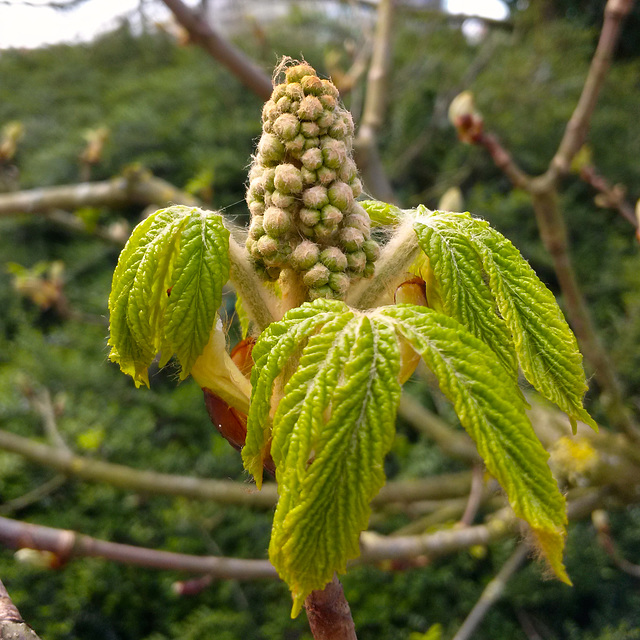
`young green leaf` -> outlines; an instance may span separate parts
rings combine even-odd
[[[397,223],[403,218],[403,213],[401,209],[394,205],[380,201],[374,200],[366,200],[358,202],[368,213],[373,226],[377,226],[392,225]]]
[[[429,273],[425,273],[424,259],[418,263],[418,274],[428,283],[432,277],[431,298],[436,293],[442,312],[460,322],[474,335],[488,344],[499,358],[507,371],[515,378],[517,374],[517,362],[510,333],[504,321],[497,313],[494,299],[483,278],[483,266],[471,240],[451,221],[464,214],[447,213],[443,215],[437,212],[432,215],[419,218],[414,227],[421,248],[428,258]]]
[[[186,376],[207,343],[221,299],[221,291],[229,272],[228,245],[229,234],[218,214],[184,206],[174,206],[156,212],[136,227],[121,254],[113,278],[109,301],[110,321],[110,359],[118,363],[123,371],[133,377],[136,385],[149,384],[147,370],[158,352],[162,351],[162,365],[175,353],[181,365],[181,379]]]
[[[274,383],[292,357],[301,350],[309,336],[336,314],[343,314],[349,309],[341,302],[319,298],[312,303],[303,305],[287,313],[281,321],[270,324],[261,335],[254,347],[252,353],[254,364],[251,376],[252,389],[250,410],[248,416],[246,444],[242,452],[244,467],[254,476],[257,486],[261,486],[263,464],[267,454],[267,447],[271,434],[270,416]]]
[[[377,313],[384,318],[388,318],[396,329],[421,355],[438,380],[442,392],[451,401],[462,424],[476,443],[479,452],[489,469],[505,490],[516,515],[526,520],[531,527],[541,550],[555,573],[562,581],[570,582],[562,563],[566,519],[565,502],[547,466],[548,454],[537,438],[525,412],[522,397],[513,378],[508,374],[493,351],[456,321],[428,308],[411,305],[380,308]]]
[[[291,356],[294,333],[291,323],[292,316],[298,316],[295,326],[305,328],[294,337],[299,349],[302,337],[311,334],[303,348],[296,371],[287,382],[273,419],[271,454],[276,465],[279,493],[270,546],[270,559],[291,590],[294,600],[292,615],[296,616],[310,591],[323,588],[332,578],[335,571],[345,572],[347,561],[359,554],[359,534],[367,525],[370,513],[369,502],[384,483],[383,460],[391,445],[400,390],[399,380],[400,362],[398,339],[388,322],[378,322],[362,314],[356,314],[342,303],[317,300],[287,314],[280,324],[290,324],[285,331],[276,330],[268,340],[276,339],[271,350]],[[268,358],[257,357],[254,370],[268,368]],[[265,349],[260,338],[255,349]],[[312,326],[307,320],[321,316]],[[259,383],[263,374],[258,374],[253,382]],[[278,355],[280,370],[284,364]]]
[[[582,400],[587,388],[580,354],[575,337],[567,324],[553,295],[541,281],[511,242],[491,227],[486,221],[474,218],[469,214],[435,212],[424,216],[424,209],[419,207],[415,225],[418,238],[425,236],[425,227],[443,229],[449,226],[448,236],[457,238],[467,247],[472,247],[481,265],[495,304],[512,337],[519,363],[527,379],[543,396],[557,404],[569,417],[574,427],[577,419],[597,429],[597,425],[582,406]],[[470,265],[459,262],[460,270],[467,274]],[[488,342],[496,352],[502,354],[499,345]],[[431,243],[423,246],[423,251],[431,250]],[[441,291],[448,285],[440,282]]]

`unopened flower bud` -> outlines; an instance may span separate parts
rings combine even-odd
[[[317,180],[317,173],[302,166],[301,170],[301,174],[304,184],[307,185],[314,184]]]
[[[347,152],[346,147],[342,141],[327,138],[322,141],[322,152],[324,164],[327,167],[331,169],[339,169],[345,161],[347,157]]]
[[[317,97],[310,95],[301,100],[297,113],[298,117],[302,120],[313,121],[317,120],[323,113],[323,106]]]
[[[331,288],[340,298],[345,296],[350,285],[350,280],[349,276],[344,273],[331,273],[329,279],[328,283]]]
[[[268,100],[265,104],[262,111],[262,118],[263,122],[271,121],[274,120],[277,115],[277,110],[276,103],[272,100]]]
[[[248,206],[252,216],[261,216],[265,210],[265,206],[264,202],[258,201],[253,199]]]
[[[263,235],[257,242],[257,250],[261,256],[266,257],[273,255],[278,252],[279,245],[275,238],[268,235]]]
[[[305,150],[315,148],[319,148],[320,146],[320,138],[318,137],[310,137],[305,139]]]
[[[294,165],[288,163],[279,165],[276,168],[274,181],[274,185],[278,191],[284,194],[301,193],[303,184],[301,173]]]
[[[327,190],[329,201],[331,204],[339,208],[343,211],[347,211],[352,205],[354,201],[352,191],[349,185],[340,181],[334,181]]]
[[[336,178],[336,172],[332,169],[325,166],[321,166],[317,171],[318,179],[323,186],[329,186]]]
[[[325,242],[330,240],[334,236],[338,226],[330,225],[320,222],[313,227],[314,234],[317,239]]]
[[[323,223],[328,227],[335,227],[343,220],[343,215],[341,211],[336,207],[330,204],[327,204],[322,208],[321,213],[321,218]]]
[[[266,209],[263,220],[263,225],[264,229],[270,236],[279,237],[286,235],[292,229],[292,221],[291,216],[287,211],[273,206]]]
[[[357,229],[350,227],[348,227],[341,230],[340,235],[340,240],[344,249],[348,252],[359,250],[362,246],[364,242],[364,236],[362,232]]]
[[[366,214],[355,213],[351,213],[345,220],[345,227],[351,227],[360,231],[361,231],[367,239],[370,235],[370,218]]]
[[[331,110],[325,108],[316,121],[320,128],[326,131],[332,126],[336,119],[335,113]]]
[[[265,232],[263,225],[264,219],[262,215],[257,215],[252,218],[249,233],[250,238],[256,240],[263,236]]]
[[[302,200],[305,206],[309,208],[320,209],[329,203],[328,193],[326,188],[320,185],[316,185],[316,186],[305,189],[302,195]]]
[[[375,262],[379,258],[380,254],[380,247],[376,241],[369,239],[364,242],[362,246],[362,250],[364,253],[368,262]]]
[[[294,139],[285,143],[285,151],[295,158],[300,159],[303,154],[305,150],[305,146],[306,140],[302,134],[298,134]]]
[[[281,161],[284,156],[284,145],[280,139],[272,134],[263,134],[260,140],[258,147],[259,156],[263,164],[275,164]]]
[[[321,79],[315,74],[315,70],[313,73],[302,78],[300,83],[306,95],[312,94],[317,96],[323,94],[323,87]]]
[[[282,114],[286,113],[290,111],[292,102],[290,98],[285,95],[276,102],[276,110],[278,114]]]
[[[304,92],[302,87],[300,83],[295,82],[286,85],[286,95],[294,102],[298,101],[298,102],[304,98]]]
[[[356,251],[352,252],[346,254],[348,267],[350,270],[356,274],[362,273],[366,265],[367,261],[366,254],[361,250]]]
[[[359,178],[356,177],[352,179],[353,180],[349,183],[354,197],[355,198],[356,198],[360,196],[362,192],[362,184]]]
[[[281,193],[280,191],[276,190],[271,194],[271,205],[283,209],[288,209],[293,205],[295,201],[295,197],[291,195]]]
[[[308,287],[318,288],[319,287],[327,284],[329,280],[330,272],[323,264],[315,264],[311,269],[304,274],[303,279],[304,284]]]
[[[338,102],[336,98],[331,95],[326,94],[319,96],[320,101],[325,109],[326,110],[333,111],[338,107]]]
[[[336,247],[326,247],[320,254],[319,259],[330,271],[335,272],[344,271],[347,267],[347,259],[344,253]]]
[[[309,291],[309,296],[312,301],[319,298],[326,298],[331,299],[335,296],[333,294],[334,292],[328,284],[322,286],[310,288]]]
[[[313,227],[320,222],[321,217],[319,209],[304,208],[304,207],[299,210],[299,219],[305,226],[309,227]]]
[[[291,263],[294,268],[300,271],[308,270],[315,265],[318,261],[320,253],[319,247],[315,243],[308,241],[302,241],[294,250],[291,256]]]
[[[316,122],[303,122],[300,126],[300,131],[305,138],[310,138],[318,136],[320,132],[320,128]]]
[[[368,278],[373,277],[375,273],[375,264],[372,262],[367,262],[364,269],[363,276],[363,277]]]
[[[298,134],[300,130],[300,121],[292,113],[284,113],[277,118],[273,124],[273,131],[282,139],[286,141],[293,140]]]
[[[356,166],[354,162],[351,158],[347,158],[339,170],[339,179],[346,183],[350,183],[353,179],[357,177],[357,170]]]
[[[312,75],[316,75],[315,70],[310,65],[305,63],[302,63],[297,65],[291,66],[285,69],[285,75],[287,83],[295,83],[299,82],[306,76]]]
[[[287,84],[283,83],[282,84],[276,85],[272,93],[271,99],[275,104],[281,98],[286,95]]]
[[[322,165],[323,160],[322,155],[322,151],[318,148],[313,148],[305,151],[301,158],[302,165],[310,170],[315,171],[319,169]]]

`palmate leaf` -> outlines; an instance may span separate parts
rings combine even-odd
[[[253,350],[259,352],[254,368],[254,396],[260,395],[261,411],[249,415],[248,438],[254,429],[264,439],[262,426],[257,422],[267,411],[264,395],[303,339],[304,344],[296,370],[285,385],[282,398],[273,418],[271,453],[276,464],[279,495],[269,550],[271,561],[291,589],[294,600],[292,615],[297,615],[311,590],[323,588],[332,578],[335,571],[345,572],[347,561],[359,554],[358,536],[367,525],[370,512],[369,503],[384,483],[383,462],[393,439],[396,412],[400,394],[399,374],[400,360],[398,340],[392,327],[349,309],[344,303],[319,299],[287,314],[282,322],[272,324]],[[246,456],[251,464],[255,457],[253,453]]]
[[[162,352],[162,365],[175,353],[181,365],[181,378],[185,378],[208,341],[221,300],[221,292],[229,274],[228,243],[229,234],[218,214],[184,206],[174,206],[156,212],[136,227],[121,254],[113,278],[109,300],[111,360],[119,364],[123,372],[132,376],[137,386],[148,383],[148,368],[158,352]]]
[[[566,520],[565,501],[560,493],[547,464],[548,454],[537,438],[526,414],[523,400],[515,382],[501,365],[495,353],[482,341],[473,336],[456,321],[428,308],[411,305],[380,308],[377,313],[391,321],[396,329],[421,355],[438,380],[440,388],[453,405],[461,423],[473,439],[488,469],[505,490],[515,514],[528,522],[536,538],[539,547],[554,572],[561,580],[570,583],[562,562]]]
[[[581,405],[587,387],[577,342],[553,296],[513,245],[485,221],[474,218],[468,213],[435,212],[430,214],[420,207],[415,218],[415,228],[421,247],[428,257],[446,313],[460,321],[475,335],[483,340],[506,362],[505,352],[513,342],[518,360],[527,380],[546,398],[556,403],[569,417],[573,426],[580,419],[597,430],[597,425]],[[487,326],[495,327],[496,318],[506,326],[512,339],[501,343],[495,330],[488,331]],[[448,291],[452,286],[468,288],[471,294]],[[481,323],[481,317],[490,318]]]
[[[416,221],[414,228],[421,248],[428,258],[428,268],[433,273],[425,273],[427,268],[418,263],[418,273],[427,282],[433,281],[429,297],[436,295],[442,311],[462,324],[474,335],[488,344],[498,356],[506,370],[515,378],[517,374],[517,362],[510,333],[503,319],[498,316],[494,299],[483,278],[483,268],[480,258],[471,241],[465,234],[461,234],[450,221],[463,214],[449,214],[445,217],[437,214]]]

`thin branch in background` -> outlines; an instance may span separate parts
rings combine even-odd
[[[258,65],[239,49],[219,35],[202,16],[200,12],[192,10],[180,0],[163,0],[164,4],[169,8],[178,22],[188,33],[192,41],[202,47],[215,59],[220,62],[226,67],[246,86],[265,101],[269,99],[273,88],[271,79]]]
[[[190,206],[199,206],[199,201],[189,194],[178,189],[169,183],[154,176],[145,170],[131,169],[123,175],[107,181],[66,185],[5,193],[0,193],[0,218],[22,214],[42,214],[58,210],[73,210],[85,207],[123,207],[134,204],[167,206],[171,204],[182,204]]]
[[[484,490],[484,467],[478,464],[474,466],[472,474],[472,481],[471,488],[465,510],[460,520],[460,525],[465,526],[470,526],[474,521],[482,501]]]
[[[420,402],[406,392],[401,398],[398,411],[398,416],[405,420],[417,431],[433,441],[447,454],[460,459],[475,462],[480,461],[480,457],[471,439],[464,433],[453,430],[447,423],[425,407]]]
[[[596,205],[602,208],[608,208],[616,210],[637,229],[638,223],[633,207],[626,199],[626,189],[620,185],[610,185],[606,179],[597,172],[596,168],[592,165],[586,165],[580,168],[580,177],[593,188],[598,191],[598,196],[596,196]]]
[[[2,581],[0,581],[0,640],[40,640],[37,635],[22,618],[17,608],[12,601]]]
[[[396,199],[381,160],[378,147],[377,134],[384,121],[387,108],[389,76],[393,33],[394,0],[380,0],[377,11],[377,22],[372,57],[367,78],[367,85],[363,115],[354,144],[354,151],[356,162],[362,174],[366,189],[378,199],[388,202],[395,202]]]
[[[530,615],[524,610],[519,607],[516,611],[516,615],[523,631],[529,640],[547,640],[539,634],[535,627]]]
[[[616,545],[612,535],[607,512],[603,510],[597,510],[592,513],[592,521],[596,530],[599,543],[619,569],[625,573],[637,579],[640,579],[640,565],[632,563],[622,556]]]
[[[62,474],[57,474],[42,484],[30,491],[17,498],[3,503],[0,507],[0,515],[7,516],[26,508],[48,496],[64,485],[67,481],[67,477]]]
[[[49,390],[46,388],[26,394],[32,405],[42,419],[43,428],[48,439],[53,446],[71,455],[71,450],[60,433],[57,424],[56,414]]]
[[[622,24],[631,11],[635,0],[608,0],[604,12],[604,20],[599,39],[581,95],[568,123],[558,149],[545,175],[545,180],[555,184],[560,177],[569,173],[571,162],[585,141],[592,117],[599,95],[608,73],[621,30]]]
[[[501,597],[508,582],[519,569],[524,562],[529,551],[527,544],[521,543],[502,567],[498,573],[488,584],[483,591],[480,597],[455,635],[453,640],[469,640],[483,620],[490,609]]]
[[[4,430],[0,429],[0,450],[17,454],[33,462],[56,470],[68,476],[91,482],[100,482],[126,490],[152,495],[168,495],[255,508],[272,509],[278,497],[274,483],[264,484],[261,490],[257,491],[254,485],[227,480],[207,479],[141,470],[92,458],[75,455]],[[417,501],[455,498],[468,494],[471,484],[471,473],[459,472],[412,480],[401,480],[388,483],[371,502],[374,507],[380,507],[392,503],[406,504]]]

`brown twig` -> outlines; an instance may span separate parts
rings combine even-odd
[[[165,205],[178,203],[197,207],[198,201],[188,194],[178,189],[169,183],[142,171],[134,172],[108,181],[57,186],[0,194],[0,217],[22,214],[40,214],[60,209],[72,210],[84,207],[106,206],[121,207],[136,203],[144,205],[150,204]]]
[[[170,9],[176,19],[186,30],[193,41],[204,49],[215,59],[220,62],[226,67],[252,91],[265,100],[269,99],[273,88],[271,78],[247,56],[213,30],[200,13],[192,10],[180,0],[163,0],[164,4]]]
[[[87,457],[78,456],[0,429],[0,449],[17,454],[33,462],[56,470],[67,475],[91,482],[101,482],[127,490],[154,495],[170,495],[227,504],[270,509],[275,505],[277,498],[274,484],[264,484],[260,492],[256,490],[255,486],[227,480],[206,479],[140,470]],[[372,501],[373,506],[378,507],[391,503],[409,503],[421,500],[450,498],[464,496],[469,492],[471,484],[471,473],[460,472],[414,480],[404,480],[387,483]]]
[[[0,640],[40,640],[37,635],[22,618],[17,608],[12,601],[2,581],[0,581]]]
[[[484,490],[484,467],[478,464],[473,467],[471,490],[470,490],[467,503],[459,524],[463,526],[470,526],[474,521],[482,501]]]
[[[528,547],[525,543],[521,543],[505,563],[495,577],[487,584],[480,597],[453,638],[453,640],[469,640],[473,635],[490,609],[501,597],[505,589],[508,582],[521,567],[529,551]]]
[[[618,185],[610,185],[606,179],[597,172],[596,168],[592,165],[586,165],[580,169],[580,178],[600,193],[596,200],[596,204],[601,207],[615,209],[637,229],[638,223],[633,206],[625,199],[625,189]]]
[[[388,202],[395,202],[396,199],[381,161],[377,140],[377,133],[384,122],[386,112],[388,95],[388,83],[391,54],[391,46],[393,31],[394,0],[380,0],[377,11],[377,22],[372,57],[369,69],[363,116],[354,145],[355,159],[362,174],[366,189],[378,199]]]
[[[634,0],[608,0],[604,12],[604,21],[599,40],[581,95],[566,128],[558,149],[544,177],[550,184],[555,184],[558,179],[570,171],[571,162],[575,155],[584,143],[589,127],[591,118],[608,72],[621,29],[622,23],[631,11]]]
[[[322,591],[313,591],[307,598],[304,605],[312,634],[315,640],[357,640],[355,629],[349,606],[338,578],[334,575],[333,580]]]

